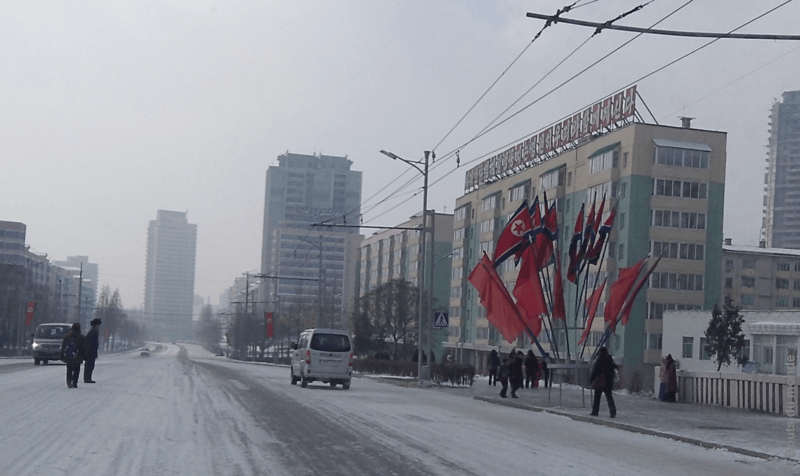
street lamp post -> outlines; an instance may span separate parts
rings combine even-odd
[[[418,340],[418,380],[426,380],[428,376],[423,374],[423,346],[422,342],[423,328],[423,317],[427,315],[424,293],[426,282],[424,278],[425,273],[427,253],[426,248],[427,224],[427,203],[429,163],[430,151],[424,151],[424,161],[410,161],[405,159],[385,150],[379,152],[395,160],[399,160],[411,166],[423,175],[424,180],[423,189],[423,208],[421,232],[420,245],[420,261],[421,265],[417,274],[419,293]],[[425,168],[420,168],[421,164]]]

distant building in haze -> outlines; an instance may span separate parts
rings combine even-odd
[[[360,214],[362,172],[351,170],[352,162],[345,157],[287,153],[278,157],[278,166],[269,166],[266,176],[261,272],[271,278],[261,278],[260,295],[254,298],[253,305],[260,311],[277,308],[278,312],[292,316],[298,327],[327,327],[346,328],[355,293],[355,274],[360,236],[357,228],[329,227],[315,227],[314,224],[338,224],[357,225]]]
[[[196,251],[197,225],[188,223],[185,212],[158,210],[156,220],[150,221],[148,231],[144,305],[148,331],[156,337],[174,339],[186,339],[191,337],[193,310]]]
[[[800,249],[800,165],[800,102],[800,91],[783,92],[782,101],[773,103],[770,119],[770,134],[768,147],[767,170],[765,178],[764,216],[762,222],[762,237],[768,248]]]

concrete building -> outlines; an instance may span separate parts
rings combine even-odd
[[[70,256],[65,260],[53,260],[53,265],[63,268],[70,278],[74,283],[75,293],[70,293],[69,301],[73,301],[78,313],[77,306],[78,300],[80,300],[80,313],[79,322],[88,329],[88,324],[93,314],[99,288],[99,268],[98,264],[90,262],[88,256]],[[82,283],[80,289],[78,289],[78,283]]]
[[[362,297],[382,285],[396,279],[407,281],[413,286],[419,286],[422,267],[420,263],[421,255],[420,230],[422,223],[421,211],[409,220],[398,225],[396,229],[377,232],[361,241],[357,282],[358,297]],[[426,247],[428,253],[433,253],[433,259],[427,262],[433,264],[432,295],[433,301],[432,312],[441,311],[448,312],[450,297],[451,268],[453,248],[453,214],[433,213],[429,211],[430,222],[434,228],[432,241],[429,235]],[[440,363],[444,350],[443,343],[448,339],[449,328],[433,330],[432,349],[435,357]],[[422,322],[425,329],[431,328],[431,322]],[[430,276],[430,268],[425,265],[425,276]]]
[[[783,92],[782,101],[773,103],[770,119],[768,153],[765,180],[764,213],[762,224],[762,238],[770,248],[781,248],[800,249],[800,167],[796,164],[800,163],[800,91]]]
[[[197,231],[197,225],[188,223],[186,213],[163,210],[157,210],[157,219],[149,222],[147,249],[144,304],[148,331],[158,338],[167,339],[191,339],[192,331]]]
[[[744,310],[775,311],[796,309],[800,311],[800,250],[773,248],[767,248],[763,240],[760,246],[734,245],[727,238],[723,247],[723,295]]]
[[[360,238],[357,228],[314,226],[319,225],[358,225],[360,213],[362,173],[351,169],[352,162],[345,157],[287,153],[278,157],[278,166],[269,166],[266,176],[261,272],[261,285],[256,301],[256,309],[262,313],[267,307],[287,315],[293,315],[299,326],[349,328],[348,320],[355,295],[355,269]]]
[[[602,266],[589,268],[590,284],[598,274],[613,283],[619,268],[630,267],[649,254],[664,255],[647,288],[638,295],[628,326],[618,328],[607,347],[627,372],[640,368],[642,375],[649,376],[661,357],[662,316],[665,309],[710,309],[720,300],[723,208],[726,161],[726,133],[691,128],[688,117],[681,128],[632,122],[635,92],[619,93],[553,125],[466,172],[465,195],[457,199],[455,210],[449,347],[456,349],[458,358],[475,364],[479,370],[484,369],[488,351],[501,347],[502,352],[531,345],[527,337],[509,345],[490,324],[476,292],[466,279],[484,251],[492,255],[500,231],[524,198],[547,197],[557,205],[562,266],[567,267],[569,243],[577,215],[585,203],[587,214],[595,197],[599,205],[605,195],[605,215],[616,206],[616,218]],[[576,286],[565,281],[569,336],[560,328],[554,335],[563,359],[568,337],[573,357],[584,323],[575,317]],[[604,328],[604,320],[598,317],[594,322],[584,359],[596,346]],[[513,288],[518,272],[510,259],[498,271],[509,289]],[[554,346],[544,330],[539,337],[544,349],[552,351]],[[609,294],[609,285],[601,299],[601,311]]]

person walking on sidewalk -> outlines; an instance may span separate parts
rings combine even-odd
[[[676,402],[676,394],[678,390],[676,367],[676,362],[669,353],[666,358],[665,383],[665,402]]]
[[[496,350],[493,349],[490,354],[488,359],[489,379],[489,385],[497,385],[498,372],[501,364],[499,356]]]
[[[101,319],[95,318],[90,323],[91,327],[86,335],[86,339],[88,346],[88,353],[85,360],[84,375],[84,383],[96,383],[92,378],[93,371],[95,366],[95,361],[98,357],[99,343],[99,327],[102,323]]]
[[[511,388],[511,398],[517,398],[516,391],[522,387],[524,378],[523,371],[523,355],[521,351],[515,352],[513,350],[510,356],[509,381]]]
[[[498,373],[498,378],[502,386],[500,394],[501,398],[507,398],[507,394],[509,379],[511,361],[513,360],[513,351],[502,364],[499,368]]]
[[[617,366],[605,347],[601,347],[598,353],[598,357],[592,369],[590,376],[590,382],[594,391],[594,395],[591,414],[593,416],[598,416],[601,395],[605,393],[611,419],[616,416],[616,408],[612,393],[615,371]]]
[[[80,323],[72,323],[71,329],[65,336],[62,341],[61,360],[66,363],[66,382],[68,388],[76,388],[80,374],[80,368],[84,358],[87,353],[87,345],[85,337],[80,332]]]
[[[537,359],[532,350],[529,349],[527,355],[525,359],[525,388],[534,388],[538,387],[538,363]]]

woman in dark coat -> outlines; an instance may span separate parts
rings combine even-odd
[[[594,390],[594,395],[591,415],[596,417],[599,413],[599,409],[601,394],[605,394],[611,418],[616,417],[616,408],[612,393],[615,371],[617,366],[605,347],[601,347],[598,353],[598,357],[592,369],[590,376],[590,381]]]
[[[498,370],[499,370],[501,362],[497,351],[493,349],[490,354],[488,359],[489,377],[489,385],[497,385]]]
[[[538,372],[538,363],[537,359],[532,350],[529,349],[525,361],[525,388],[533,388],[538,387],[538,380],[537,376]]]
[[[86,340],[80,331],[80,324],[76,322],[72,324],[71,329],[65,336],[62,341],[62,355],[61,360],[66,363],[66,382],[68,388],[76,388],[80,374],[81,364],[88,352],[88,345]],[[75,356],[71,357],[66,356],[65,352],[68,346],[74,347],[77,352]]]
[[[676,394],[678,390],[676,366],[676,362],[669,353],[666,358],[666,367],[664,381],[665,379],[665,401],[670,402],[676,402]]]
[[[516,352],[512,351],[510,355],[509,381],[511,388],[511,398],[517,398],[516,391],[523,386],[524,375],[523,372],[523,355],[521,351]]]
[[[509,378],[511,362],[512,362],[514,358],[513,353],[507,357],[507,358],[502,364],[499,368],[497,379],[501,382],[502,388],[500,394],[501,398],[507,398],[507,394]]]

